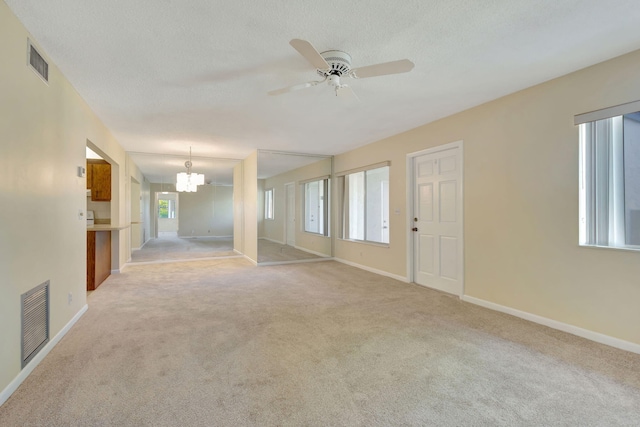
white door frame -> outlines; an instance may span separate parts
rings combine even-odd
[[[461,277],[461,298],[465,293],[465,282],[464,267],[465,263],[464,254],[464,171],[464,145],[462,140],[461,140],[406,154],[406,161],[406,209],[407,215],[406,220],[406,229],[407,237],[406,241],[407,267],[407,277],[410,283],[414,283],[414,263],[415,259],[414,248],[414,237],[415,233],[412,231],[415,214],[414,198],[415,182],[414,159],[422,155],[431,154],[456,148],[459,148],[460,161],[462,165],[461,172],[461,191],[458,197],[458,202],[461,209],[461,216],[459,224],[459,230],[461,241]]]

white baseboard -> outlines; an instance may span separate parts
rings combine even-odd
[[[294,244],[294,248],[308,253],[323,257],[330,257],[329,255],[315,251],[311,250],[307,248],[302,247],[295,245]]]
[[[284,242],[269,238],[265,237],[260,237],[259,240],[265,240],[278,244],[285,245],[285,243]]]
[[[334,258],[335,261],[348,265],[368,271],[374,273],[384,276],[392,278],[406,283],[410,283],[407,277],[398,275],[381,270],[376,269],[374,268],[359,264],[353,262],[338,258]]]
[[[254,260],[243,254],[242,255],[243,257],[250,262],[255,266],[259,265],[258,264],[257,261]]]
[[[251,263],[255,266],[259,265],[258,264],[257,261],[253,260],[243,253],[235,249],[233,249],[234,252],[245,259]]]
[[[546,326],[603,344],[616,348],[631,352],[640,354],[640,344],[638,344],[613,337],[565,323],[526,312],[470,296],[464,295],[460,298],[464,301],[490,309],[508,314],[536,323]]]
[[[30,362],[20,372],[5,388],[0,394],[0,406],[4,404],[7,400],[30,374],[71,328],[88,309],[88,305],[85,304],[54,338],[50,340]]]
[[[244,255],[240,254],[239,255],[217,256],[206,257],[196,258],[191,258],[167,260],[143,261],[129,263],[123,266],[122,270],[129,266],[151,265],[156,264],[167,264],[180,263],[202,261],[209,261],[227,259],[233,259],[244,258]]]
[[[228,236],[226,235],[221,236],[217,235],[196,235],[198,236],[186,235],[182,236],[178,235],[178,238],[190,239],[207,238],[213,238],[224,239],[233,238],[232,234]]]
[[[320,262],[333,261],[334,259],[330,257],[325,257],[323,258],[316,258],[296,260],[286,261],[261,262],[257,264],[259,268],[260,267],[268,266],[283,265],[295,264],[306,263]]]

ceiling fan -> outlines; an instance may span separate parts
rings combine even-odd
[[[299,84],[268,92],[269,95],[278,95],[318,85],[325,82],[335,90],[336,96],[343,95],[356,96],[347,84],[340,83],[342,78],[351,78],[355,79],[409,72],[414,68],[414,63],[407,59],[399,60],[351,69],[351,57],[348,53],[337,50],[330,50],[319,53],[310,42],[299,39],[292,39],[289,44],[295,49],[316,68],[318,75],[324,79]]]

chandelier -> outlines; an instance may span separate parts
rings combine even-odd
[[[181,192],[197,192],[197,185],[204,185],[204,174],[192,173],[191,170],[192,165],[191,158],[191,146],[190,148],[189,160],[185,162],[185,167],[187,168],[187,172],[182,172],[177,174],[176,183],[176,191]]]

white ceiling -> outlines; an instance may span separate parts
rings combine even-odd
[[[185,155],[190,145],[197,156],[241,159],[257,148],[334,155],[418,126],[518,90],[640,48],[640,11],[635,0],[446,0],[288,1],[280,0],[100,1],[92,0],[5,0],[30,32],[127,151]],[[338,99],[325,84],[275,97],[265,95],[269,90],[317,79],[314,69],[288,44],[293,37],[310,41],[319,51],[338,49],[351,53],[354,67],[407,58],[417,65],[410,73],[349,81],[361,102]],[[158,175],[152,165],[138,164],[148,176]]]

